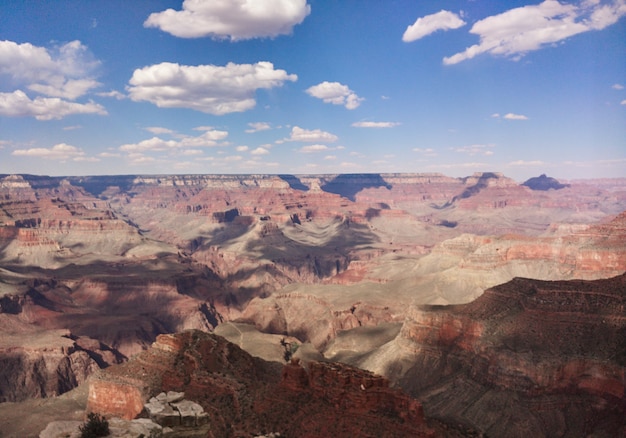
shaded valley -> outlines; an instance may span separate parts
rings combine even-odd
[[[183,332],[228,352],[237,345],[268,362],[238,352],[236,361],[226,353],[224,361],[244,373],[223,388],[248,400],[271,400],[286,411],[293,410],[292,424],[283,423],[263,406],[239,407],[224,418],[222,401],[205,401],[203,406],[215,419],[216,436],[238,436],[227,424],[251,434],[256,427],[298,436],[353,436],[373,428],[370,416],[402,397],[402,408],[389,408],[389,437],[409,432],[429,436],[480,433],[497,436],[571,436],[574,429],[607,436],[623,433],[624,399],[626,228],[626,179],[559,182],[543,175],[521,185],[499,173],[485,173],[457,179],[438,174],[93,176],[58,178],[29,175],[0,175],[0,362],[0,402],[17,402],[59,395],[85,383],[101,369],[123,369],[152,353],[158,335]],[[329,361],[348,364],[384,376],[387,386],[402,389],[422,405],[425,414],[413,426],[402,417],[411,403],[398,394],[371,402],[371,413],[346,414],[335,422],[336,429],[314,432],[318,426],[290,390],[313,403],[323,412],[335,403],[333,394],[316,394],[310,373]],[[202,402],[203,370],[190,388],[183,375],[160,377],[165,383],[142,390],[141,397],[154,397],[156,390],[183,390]],[[284,341],[297,346],[294,363],[283,368]],[[262,373],[263,388],[241,380],[246,373]],[[7,403],[0,405],[0,417],[10,411]],[[225,338],[205,337],[211,331]]]

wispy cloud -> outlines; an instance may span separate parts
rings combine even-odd
[[[617,83],[612,85],[612,88],[616,90],[623,90],[624,88],[625,87],[621,84]]]
[[[263,131],[271,129],[271,125],[269,123],[263,122],[254,122],[250,123],[247,124],[250,128],[245,130],[246,133],[253,133],[261,131]]]
[[[537,5],[529,5],[508,10],[508,11],[479,20],[473,25],[469,32],[479,36],[480,42],[467,48],[463,51],[443,59],[444,65],[452,65],[475,57],[486,52],[493,55],[510,57],[515,60],[519,59],[527,53],[561,41],[578,34],[589,31],[602,29],[617,22],[620,17],[626,14],[626,3],[622,0],[616,0],[608,4],[602,4],[598,1],[583,1],[579,6],[571,4],[563,4],[555,0],[546,0]]]
[[[84,151],[77,147],[63,143],[59,143],[49,148],[41,148],[19,149],[13,151],[11,155],[18,156],[34,157],[52,160],[65,161],[71,160],[74,161],[98,161],[98,159],[93,157],[86,157]]]
[[[356,122],[351,125],[352,127],[367,128],[391,128],[397,126],[401,125],[400,124],[399,122],[380,122],[366,121],[362,121],[360,122]]]
[[[491,115],[492,118],[496,118],[497,119],[502,118],[508,120],[530,120],[527,116],[519,114],[512,113],[508,113],[503,116],[502,117],[499,113],[495,113]]]
[[[402,40],[405,42],[411,42],[422,38],[439,30],[447,30],[460,28],[466,24],[458,15],[452,12],[444,10],[441,10],[440,12],[422,17],[417,19],[414,24],[408,26],[403,35]]]
[[[474,144],[455,148],[452,149],[456,152],[462,153],[466,154],[470,156],[481,155],[486,156],[490,156],[494,154],[493,148],[496,146],[492,144]]]
[[[135,143],[120,145],[119,150],[125,152],[139,152],[141,153],[150,151],[154,152],[171,151],[186,148],[199,148],[220,146],[220,141],[225,139],[228,135],[228,131],[210,130],[196,137],[188,136],[175,140],[164,140],[158,137],[154,137]]]
[[[185,0],[182,5],[182,10],[167,9],[161,12],[152,13],[144,23],[144,27],[156,27],[177,37],[186,38],[211,37],[217,39],[229,39],[233,41],[264,37],[274,37],[291,33],[294,26],[298,25],[307,17],[311,9],[305,0],[269,0],[243,1],[212,0],[206,2],[191,0]]]
[[[331,149],[327,146],[322,144],[315,144],[311,145],[303,146],[299,151],[303,153],[315,153],[328,151]]]

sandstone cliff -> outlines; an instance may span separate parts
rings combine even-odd
[[[283,367],[254,358],[221,337],[197,331],[189,331],[174,335],[160,335],[152,347],[127,363],[104,370],[91,380],[87,410],[131,419],[140,414],[146,401],[152,396],[162,391],[184,391],[186,398],[198,402],[208,414],[211,437],[245,436],[272,431],[285,436],[320,437],[325,436],[349,437],[356,436],[371,437],[435,436],[436,432],[427,426],[420,404],[398,390],[389,388],[389,382],[382,377],[344,365],[310,363],[307,370],[295,361]]]
[[[426,413],[449,421],[465,423],[492,436],[578,436],[582,435],[617,436],[624,434],[626,370],[626,274],[609,280],[547,282],[520,278],[488,290],[478,299],[468,305],[443,307],[418,307],[411,310],[395,343],[414,363],[400,379],[400,385],[423,401]]]

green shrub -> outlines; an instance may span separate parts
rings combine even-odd
[[[81,433],[81,438],[91,438],[104,437],[109,435],[109,424],[106,418],[95,413],[89,413],[87,417],[87,421],[78,428]]]

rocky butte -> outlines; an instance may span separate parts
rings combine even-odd
[[[262,376],[299,411],[299,399],[342,405],[334,392],[319,394],[315,381],[347,382],[339,363],[347,363],[384,377],[358,377],[358,389],[366,381],[406,390],[423,408],[427,418],[454,431],[485,433],[506,435],[567,436],[580,429],[600,435],[620,431],[618,418],[625,399],[616,382],[623,378],[624,364],[618,360],[623,349],[623,284],[620,276],[626,271],[626,179],[559,181],[544,175],[520,184],[500,173],[484,172],[457,179],[439,174],[265,175],[151,175],[52,177],[32,175],[0,175],[0,372],[0,416],[35,397],[56,397],[91,380],[96,386],[100,369],[122,369],[129,359],[150,353],[158,335],[191,331],[214,332],[270,363],[247,366],[277,369]],[[386,390],[380,398],[355,398],[354,404],[400,406],[391,417],[406,423],[417,409]],[[302,361],[286,368],[303,379],[280,384],[283,339],[299,348],[294,357]],[[614,290],[607,295],[596,291],[595,281],[610,281]],[[147,393],[143,388],[134,400],[139,407]],[[380,408],[373,408],[365,416],[378,419]],[[237,415],[213,426],[220,431]],[[338,363],[336,371],[325,368],[327,362]],[[142,389],[141,381],[128,381],[128,385]],[[453,404],[448,397],[456,391],[460,395]],[[570,342],[584,347],[572,351]]]

